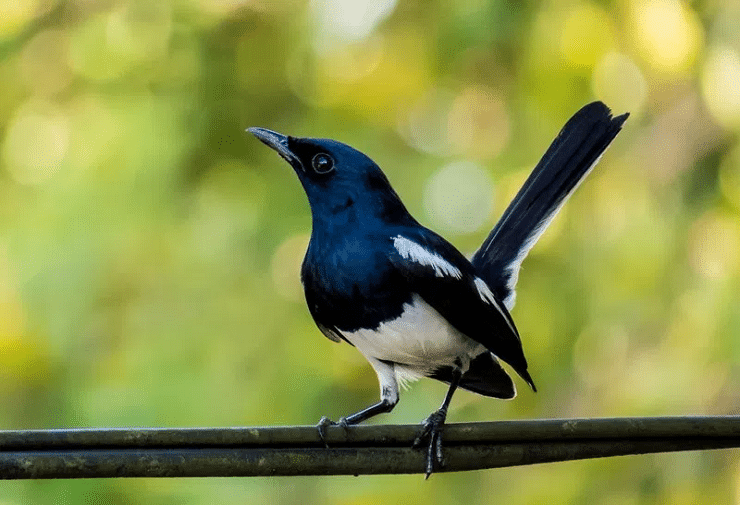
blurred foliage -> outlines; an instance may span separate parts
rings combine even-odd
[[[283,162],[243,130],[258,125],[295,135],[337,138],[371,155],[385,170],[413,213],[468,253],[475,250],[560,127],[583,103],[600,98],[618,113],[632,112],[624,131],[524,263],[515,315],[540,394],[524,389],[514,402],[498,402],[461,391],[453,402],[450,420],[738,413],[740,372],[740,9],[737,1],[618,0],[614,1],[405,0],[16,0],[0,4],[0,428],[41,428],[91,426],[203,426],[305,424],[353,412],[378,398],[376,376],[354,348],[329,342],[315,329],[303,302],[297,273],[310,229],[309,210],[299,184]],[[351,478],[150,480],[6,483],[0,490],[2,504],[154,503],[484,503],[683,504],[740,502],[740,464],[735,451],[622,458],[450,475]],[[404,393],[397,410],[375,422],[420,422],[442,400],[445,385],[423,380]]]

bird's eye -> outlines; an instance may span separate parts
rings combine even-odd
[[[329,172],[333,170],[334,166],[334,161],[332,157],[327,154],[321,153],[314,156],[312,160],[312,166],[316,173],[320,174],[324,174]]]

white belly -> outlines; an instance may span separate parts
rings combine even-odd
[[[402,365],[396,367],[396,372],[402,374],[404,379],[413,379],[425,375],[443,366],[453,366],[457,360],[462,362],[463,368],[467,368],[470,359],[482,353],[485,349],[482,345],[461,333],[453,327],[432,307],[414,293],[411,303],[404,304],[404,311],[397,319],[381,323],[377,330],[363,329],[352,332],[343,332],[344,337],[356,347],[361,353],[367,357],[394,362]]]

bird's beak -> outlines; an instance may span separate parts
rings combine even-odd
[[[282,157],[296,169],[304,170],[303,166],[299,158],[292,152],[288,146],[289,137],[264,128],[251,127],[246,130],[252,134],[265,144],[273,149]]]

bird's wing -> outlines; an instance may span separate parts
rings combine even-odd
[[[479,276],[484,278],[495,294],[510,310],[515,301],[515,288],[522,262],[564,203],[594,166],[619,132],[629,114],[612,118],[610,109],[601,102],[594,102],[581,108],[565,125],[523,185],[481,247],[472,257],[471,262]]]
[[[482,279],[476,276],[472,266],[466,258],[442,237],[424,228],[404,228],[391,237],[392,247],[389,257],[394,268],[406,282],[406,287],[412,292],[416,293],[460,332],[483,345],[491,352],[511,365],[517,373],[534,388],[533,382],[527,370],[527,364],[517,329],[507,309]]]
[[[343,340],[347,341],[346,340],[343,335],[339,331],[334,328],[331,328],[317,322],[317,326],[322,333],[330,340],[339,343]]]

